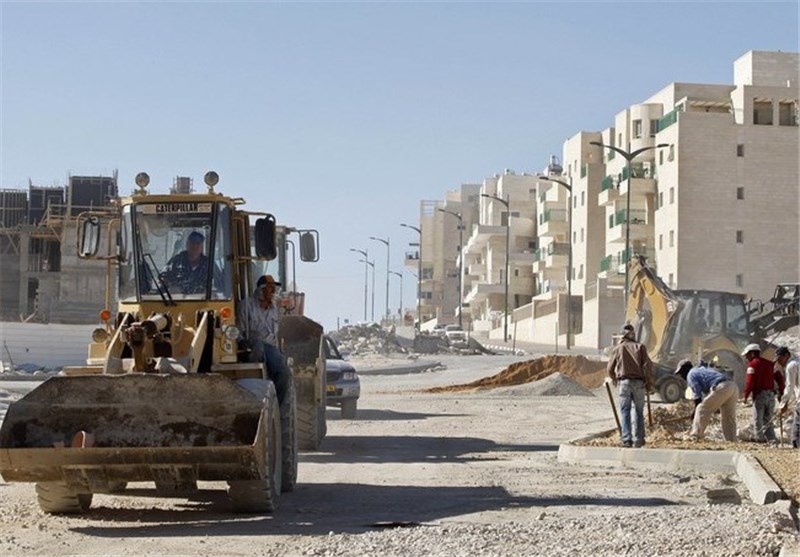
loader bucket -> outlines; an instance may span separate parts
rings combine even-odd
[[[110,483],[123,481],[152,481],[166,489],[194,484],[198,480],[232,480],[259,479],[265,459],[265,424],[262,417],[263,401],[224,376],[213,374],[165,375],[167,374],[138,374],[53,377],[10,406],[0,429],[0,472],[6,481],[42,482],[63,482],[79,492],[105,491]]]

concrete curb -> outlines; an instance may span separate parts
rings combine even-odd
[[[784,498],[785,494],[752,455],[731,451],[716,451],[681,449],[642,449],[615,447],[597,447],[576,445],[602,436],[617,430],[607,431],[577,438],[559,446],[558,460],[562,462],[583,463],[592,463],[633,467],[666,469],[672,471],[683,469],[709,472],[737,474],[746,486],[754,503],[762,505],[773,503]]]
[[[395,375],[419,373],[429,370],[433,368],[438,368],[442,366],[441,362],[437,361],[425,361],[425,362],[387,367],[379,368],[364,368],[364,369],[357,367],[356,370],[359,375]]]

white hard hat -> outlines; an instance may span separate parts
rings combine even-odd
[[[755,343],[750,343],[752,344],[747,345],[741,354],[742,356],[746,356],[749,352],[754,352],[752,351],[759,352],[760,354],[761,350],[759,344]]]

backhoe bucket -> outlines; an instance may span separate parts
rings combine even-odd
[[[6,481],[39,482],[64,482],[76,492],[100,492],[108,490],[111,484],[130,481],[154,481],[159,489],[181,491],[183,486],[189,489],[199,480],[238,480],[259,479],[265,467],[264,401],[225,377],[214,374],[191,374],[177,375],[137,374],[53,377],[9,407],[0,432],[0,472]]]

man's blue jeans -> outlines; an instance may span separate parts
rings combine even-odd
[[[645,384],[643,380],[623,379],[619,381],[619,393],[620,403],[622,439],[622,443],[629,443],[633,441],[633,437],[631,429],[631,413],[632,405],[634,406],[636,415],[635,430],[635,443],[638,445],[643,445],[645,441],[644,416],[645,392]]]
[[[765,390],[753,395],[753,421],[754,435],[758,441],[763,442],[767,441],[772,442],[777,440],[773,425],[771,424],[775,411],[775,397],[773,391]]]
[[[282,354],[278,348],[264,341],[263,345],[264,357],[264,361],[269,379],[274,383],[279,403],[282,404],[291,380],[291,372],[287,364],[286,357]]]

